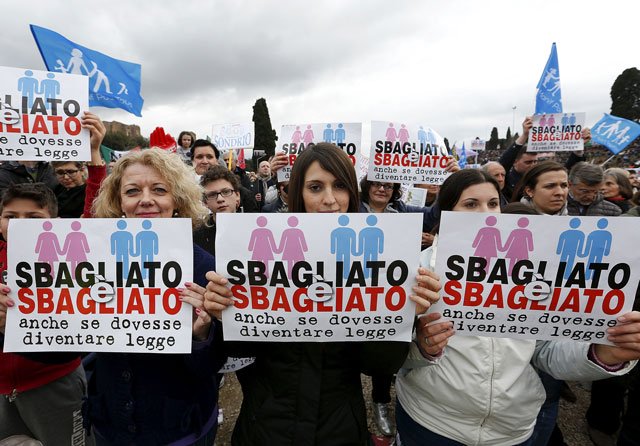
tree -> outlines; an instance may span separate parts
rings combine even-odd
[[[253,118],[255,133],[255,140],[254,149],[259,150],[264,150],[269,157],[274,155],[275,151],[277,138],[275,130],[272,128],[266,101],[264,98],[258,99],[253,107]]]
[[[510,127],[508,127],[506,135],[506,141],[510,140],[511,138],[511,131]]]
[[[486,145],[486,149],[489,150],[493,150],[497,149],[499,142],[499,138],[498,131],[496,127],[492,127],[491,135],[489,141],[487,141]]]
[[[611,100],[612,98],[611,114],[620,117],[638,122],[640,119],[640,70],[634,67],[625,70],[619,75],[613,84],[611,90]]]

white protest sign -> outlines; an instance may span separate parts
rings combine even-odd
[[[442,184],[449,174],[445,170],[449,154],[444,143],[444,139],[431,128],[420,125],[409,126],[403,123],[384,121],[372,121],[371,126],[371,141],[372,147],[367,178],[372,181],[429,184]]]
[[[254,363],[256,358],[254,357],[239,357],[241,358],[233,357],[229,357],[225,363],[218,371],[218,373],[230,373],[235,372],[248,366]]]
[[[4,350],[10,352],[65,351],[152,353],[190,353],[192,340],[192,307],[179,301],[179,289],[193,277],[192,234],[191,221],[187,219],[160,219],[37,219],[11,220],[9,230],[7,282],[17,306],[8,310]]]
[[[84,76],[8,67],[0,67],[0,160],[66,161],[79,160],[90,160],[89,131],[81,128],[80,120],[84,111],[88,111],[88,78]]]
[[[278,170],[278,181],[289,181],[291,170],[297,156],[310,146],[322,142],[332,143],[340,148],[348,155],[357,171],[361,162],[362,123],[317,123],[315,124],[305,124],[283,125],[278,140],[278,151],[285,153],[287,157],[288,165]]]
[[[584,141],[581,135],[581,131],[584,127],[585,121],[585,113],[556,113],[558,114],[533,115],[532,119],[533,123],[533,127],[529,133],[527,152],[571,151],[578,151],[584,149]]]
[[[407,204],[413,206],[424,207],[426,202],[428,192],[426,189],[415,187],[408,187],[403,201]]]
[[[254,147],[255,135],[253,122],[245,122],[247,123],[223,124],[219,124],[213,125],[212,136],[212,141],[220,151],[224,151],[236,149],[251,149]]]
[[[249,214],[219,214],[217,220],[216,261],[218,273],[228,278],[236,303],[223,312],[224,339],[228,341],[311,342],[344,341],[410,341],[415,307],[410,299],[417,272],[422,223],[422,216],[418,214],[276,214],[263,215]]]
[[[481,139],[477,137],[475,138],[470,139],[470,147],[474,152],[483,151],[485,150],[486,145],[486,141]]]
[[[640,244],[640,236],[632,219],[621,218],[484,214],[460,212],[443,212],[436,259],[436,270],[442,281],[441,300],[431,308],[453,322],[457,335],[484,336],[546,340],[566,339],[608,344],[606,330],[615,325],[618,316],[631,310],[638,285],[640,259],[635,251]]]

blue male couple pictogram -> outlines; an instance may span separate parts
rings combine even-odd
[[[351,265],[351,256],[356,257],[363,257],[364,274],[365,278],[369,278],[371,273],[371,269],[367,267],[367,262],[378,260],[378,255],[383,253],[384,249],[384,232],[376,226],[378,220],[376,216],[370,215],[365,219],[369,226],[364,228],[356,235],[356,231],[348,226],[350,221],[348,216],[342,215],[337,219],[340,226],[331,232],[331,254],[336,254],[336,262],[343,262],[343,266]],[[343,269],[343,278],[348,278],[350,269],[348,266]]]
[[[599,219],[597,223],[597,229],[593,231],[585,238],[585,233],[578,229],[582,221],[578,218],[574,218],[570,220],[569,225],[572,229],[561,232],[556,250],[556,254],[560,255],[560,262],[566,262],[566,268],[564,274],[565,279],[569,278],[574,267],[574,264],[577,258],[587,258],[585,277],[588,281],[592,275],[592,270],[588,267],[593,263],[601,263],[604,257],[610,254],[612,242],[612,233],[606,230],[608,223],[607,219],[603,218]]]
[[[128,276],[131,257],[139,257],[139,261],[141,266],[141,273],[143,278],[147,278],[148,272],[147,268],[143,267],[145,262],[153,262],[154,256],[159,253],[159,242],[157,232],[150,230],[153,224],[148,220],[144,220],[142,223],[143,230],[138,232],[134,238],[132,233],[126,230],[128,223],[124,220],[118,220],[117,225],[118,231],[111,233],[110,244],[111,254],[115,256],[117,262],[121,262],[123,266],[122,270],[124,278]]]

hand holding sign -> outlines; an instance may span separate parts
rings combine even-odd
[[[0,284],[0,333],[4,334],[6,319],[7,311],[9,307],[13,307],[15,304],[13,300],[9,298],[7,294],[11,291],[6,285]]]
[[[417,281],[417,285],[413,287],[415,295],[411,295],[410,299],[416,303],[416,314],[422,314],[426,312],[432,304],[438,301],[440,297],[438,294],[441,288],[440,279],[436,273],[424,268],[419,268],[418,271],[419,275],[416,277]]]
[[[209,279],[204,296],[204,307],[207,312],[212,315],[218,320],[222,321],[222,311],[233,304],[234,302],[232,298],[233,295],[231,291],[227,286],[229,281],[212,270],[206,274],[207,281]]]
[[[287,157],[283,152],[279,152],[275,154],[275,155],[271,160],[270,165],[272,173],[272,175],[277,175],[278,170],[282,169],[283,167],[287,166],[288,162]]]
[[[193,338],[200,341],[206,340],[208,337],[210,328],[212,321],[211,317],[204,310],[204,299],[205,289],[197,284],[189,282],[185,284],[186,288],[180,291],[180,301],[192,305],[194,309],[193,320]]]
[[[89,112],[84,112],[84,113],[81,119],[82,128],[90,130],[90,143],[92,152],[97,151],[99,154],[100,146],[104,138],[106,133],[106,129],[103,123],[100,118],[96,114]],[[94,162],[93,158],[91,161]]]
[[[640,360],[640,312],[636,311],[632,311],[623,315],[618,318],[619,324],[607,330],[609,341],[613,342],[615,346],[602,345],[602,344],[595,345],[595,353],[599,360],[608,365],[614,365],[633,360]]]
[[[433,323],[442,317],[440,313],[431,313],[419,318],[416,329],[416,342],[422,354],[430,356],[438,356],[447,344],[450,337],[454,334],[453,323],[448,321],[439,323]]]

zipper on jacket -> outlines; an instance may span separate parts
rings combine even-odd
[[[490,377],[489,394],[489,403],[487,412],[485,416],[480,424],[480,428],[478,432],[478,438],[476,444],[479,445],[481,444],[482,431],[485,423],[490,416],[492,411],[493,389],[493,380],[495,372],[494,344],[494,339],[489,337],[491,344],[491,363],[492,365]]]

